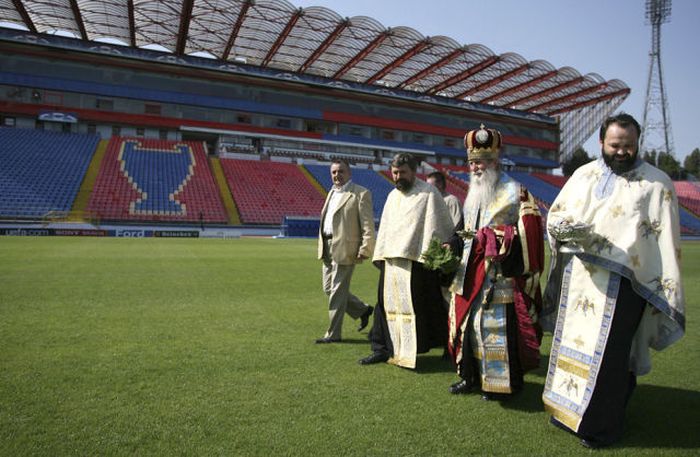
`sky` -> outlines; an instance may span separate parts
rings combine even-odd
[[[631,88],[631,93],[618,109],[634,116],[641,123],[643,118],[651,48],[651,27],[645,21],[645,0],[414,0],[287,0],[293,5],[301,7],[322,6],[331,9],[343,17],[369,16],[387,27],[409,26],[425,36],[447,36],[464,45],[477,43],[484,45],[496,54],[515,52],[529,61],[546,60],[557,68],[572,67],[583,75],[596,73],[606,80],[619,79]],[[661,26],[661,54],[663,77],[670,110],[670,121],[676,158],[682,163],[685,156],[700,146],[700,26],[700,0],[673,0],[670,21]],[[596,134],[583,145],[590,156],[598,156],[600,148]]]

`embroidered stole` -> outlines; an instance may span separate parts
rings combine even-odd
[[[389,258],[385,262],[383,296],[387,324],[394,351],[393,355],[387,362],[403,367],[414,369],[416,364],[417,346],[417,334],[415,322],[416,317],[414,311],[411,293],[411,282],[412,260],[400,258]]]
[[[545,408],[554,417],[573,431],[577,431],[593,393],[608,337],[620,284],[620,276],[605,269],[596,267],[572,256],[564,271],[562,283],[559,312],[553,336],[553,340],[543,398]],[[570,281],[572,277],[577,278],[575,282]]]
[[[481,387],[484,392],[503,393],[511,393],[509,363],[507,346],[506,321],[506,305],[502,303],[491,304],[488,308],[483,305],[480,299],[472,307],[468,320],[468,325],[472,331],[468,333],[473,356],[477,359],[480,367]]]
[[[496,273],[491,266],[485,273],[486,277],[479,293],[469,306],[468,316],[459,323],[460,318],[457,314],[453,303],[450,308],[450,324],[449,335],[450,341],[454,341],[457,336],[455,323],[460,327],[460,337],[469,329],[470,345],[474,356],[479,362],[482,388],[485,392],[502,393],[511,393],[506,326],[506,303],[513,303],[513,279],[497,277]],[[512,202],[519,202],[519,186],[504,175],[499,184],[496,196],[491,205],[483,209],[478,206],[464,211],[464,223],[466,229],[477,230],[488,225],[517,224],[519,205]],[[464,248],[460,266],[450,289],[454,294],[463,294],[468,262],[475,239],[470,237],[464,241]],[[492,297],[489,304],[484,304],[484,292],[492,282],[494,287]],[[464,357],[463,350],[460,343],[455,359],[458,367]]]

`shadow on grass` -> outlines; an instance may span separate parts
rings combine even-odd
[[[539,367],[528,372],[527,374],[533,376],[533,375],[544,380],[546,378],[549,360],[549,354],[541,354],[540,359]]]
[[[655,448],[700,449],[700,434],[698,428],[698,422],[700,407],[700,392],[670,387],[647,385],[642,384],[637,387],[631,399],[627,409],[625,437],[618,447],[649,448]]]
[[[361,337],[351,338],[343,338],[341,343],[338,344],[360,345],[365,345],[369,348],[370,347],[370,343],[366,336],[364,337],[363,337],[359,336]]]
[[[418,354],[416,361],[416,365],[415,372],[419,374],[437,373],[446,372],[455,372],[452,362],[448,359],[444,359],[441,355],[422,355]]]
[[[700,392],[663,386],[641,385],[636,389],[628,406],[625,425],[625,434],[622,440],[614,445],[614,449],[635,448],[700,449],[700,434],[697,427],[700,407]],[[526,382],[522,392],[506,401],[500,401],[502,408],[537,413],[543,411],[542,394],[543,384]]]
[[[542,399],[543,385],[539,383],[532,383],[526,381],[521,392],[505,400],[499,402],[504,409],[516,410],[525,412],[536,413],[542,412],[544,408]]]

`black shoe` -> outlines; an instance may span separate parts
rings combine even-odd
[[[334,339],[326,337],[322,337],[324,338],[320,338],[315,341],[316,344],[320,344],[337,343],[341,341],[340,339]]]
[[[594,440],[583,438],[582,438],[580,442],[582,446],[583,446],[590,449],[597,449],[602,448],[606,446],[606,444]]]
[[[567,432],[567,433],[574,434],[575,436],[575,432],[556,419],[552,416],[550,416],[550,423],[556,427]]]
[[[360,365],[366,365],[379,363],[386,362],[389,358],[389,354],[382,352],[375,352],[370,355],[366,357],[359,360]]]
[[[510,398],[510,394],[504,394],[487,392],[483,392],[481,398],[485,401],[501,401],[506,400]]]
[[[449,392],[452,394],[466,394],[472,391],[473,387],[473,384],[463,379],[453,384],[449,388]]]
[[[360,324],[358,328],[358,332],[364,330],[367,326],[369,322],[369,318],[372,314],[374,309],[372,306],[368,306],[367,310],[360,316]]]

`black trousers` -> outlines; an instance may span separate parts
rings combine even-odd
[[[636,385],[636,377],[629,369],[631,345],[646,305],[645,301],[634,292],[628,279],[622,278],[610,331],[602,362],[594,391],[579,428],[577,436],[604,444],[610,444],[620,440],[622,436],[625,412],[628,401]]]
[[[435,347],[444,347],[447,340],[447,313],[444,307],[438,272],[425,269],[419,262],[413,262],[411,273],[411,297],[416,318],[415,322],[417,335],[417,353],[424,353]],[[383,295],[384,281],[384,262],[379,262],[377,266],[380,270],[377,304],[374,313],[373,325],[369,335],[372,351],[393,355],[393,349],[384,309]]]

